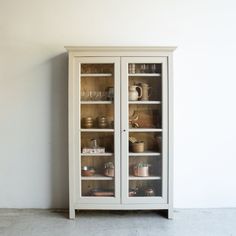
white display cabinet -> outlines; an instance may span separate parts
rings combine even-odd
[[[139,209],[166,210],[168,218],[173,218],[173,194],[172,190],[173,184],[173,157],[172,90],[172,54],[175,47],[66,47],[69,54],[69,180],[70,218],[75,218],[75,210],[85,209],[108,210],[132,210]]]

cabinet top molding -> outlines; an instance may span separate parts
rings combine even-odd
[[[99,51],[107,52],[112,51],[133,51],[131,52],[140,51],[145,51],[149,52],[152,51],[152,52],[156,51],[161,52],[159,51],[172,52],[178,47],[174,46],[65,46],[68,52],[89,52],[94,51],[92,52]]]

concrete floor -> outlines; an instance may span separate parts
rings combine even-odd
[[[229,236],[236,235],[236,209],[217,209],[183,210],[175,210],[175,220],[169,220],[154,212],[147,211],[143,212],[139,211],[102,211],[98,212],[94,211],[80,211],[75,220],[67,220],[67,213],[44,210],[12,210],[0,209],[0,236],[7,236],[74,236],[88,236],[92,235],[101,236],[134,236],[138,235],[151,236],[160,236],[164,235],[169,236],[174,236],[178,235],[183,236]]]

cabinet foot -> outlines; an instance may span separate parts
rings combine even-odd
[[[165,210],[158,210],[157,213],[160,214],[160,215],[165,217],[169,219],[173,219],[173,209],[167,209]]]
[[[75,209],[69,209],[69,219],[75,219]]]
[[[173,213],[173,209],[168,209],[167,212],[167,218],[169,219],[173,219],[174,215]]]

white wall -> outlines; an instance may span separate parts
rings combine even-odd
[[[236,78],[235,74],[236,36],[234,21],[236,23],[236,3],[232,0],[178,0],[148,0],[144,1],[134,0],[102,0],[98,1],[80,0],[43,0],[39,1],[25,0],[18,1],[8,0],[0,0],[0,207],[25,208],[68,207],[67,122],[67,59],[65,54],[64,45],[177,45],[178,49],[175,53],[174,61],[175,65],[175,154],[174,197],[175,207],[236,207],[236,108]]]

